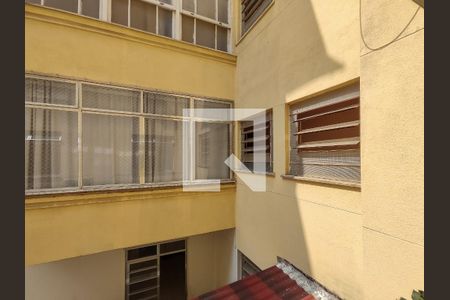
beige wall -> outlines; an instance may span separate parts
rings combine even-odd
[[[361,41],[360,32],[359,1],[311,1],[276,1],[259,22],[237,45],[236,108],[274,108],[274,177],[267,176],[267,193],[253,193],[239,180],[236,199],[236,225],[237,247],[263,269],[276,263],[276,256],[284,257],[345,299],[395,299],[401,296],[408,297],[414,288],[423,288],[423,12],[422,8],[397,41],[379,51],[368,50]],[[337,186],[288,181],[279,177],[286,172],[288,158],[286,151],[288,136],[286,103],[303,100],[310,96],[355,80],[361,80],[361,124],[362,189],[354,189]],[[390,41],[405,27],[417,8],[413,1],[362,0],[362,23],[364,36],[369,44],[375,47]]]
[[[364,270],[364,283],[365,299],[396,299],[402,296],[408,299],[413,289],[423,289],[424,285],[424,169],[424,56],[424,28],[423,9],[420,8],[417,15],[399,38],[384,48],[376,51],[370,50],[362,42],[361,61],[361,106],[362,132],[362,179]],[[364,0],[362,4],[362,21],[364,38],[369,48],[376,48],[389,43],[405,27],[418,9],[418,5],[412,1]]]
[[[135,192],[120,192],[58,196],[27,199],[25,214],[25,265],[31,265],[106,251],[179,238],[220,230],[234,228],[235,224],[235,185],[223,185],[220,192],[183,192],[182,188],[174,189],[151,190]]]
[[[188,267],[188,297],[189,299],[210,291],[237,280],[237,265],[235,244],[234,242],[235,234],[234,230],[225,230],[197,236],[189,237],[187,241],[188,253],[188,259],[187,263]]]
[[[69,13],[27,4],[25,8],[25,71],[73,78],[99,82],[176,92],[201,96],[234,100],[235,63],[237,58],[233,55],[204,48],[180,41],[155,35],[113,24]]]
[[[62,299],[73,300],[107,300],[124,299],[125,291],[125,249],[111,251],[25,267],[26,276],[25,280],[26,300],[58,300]],[[193,236],[187,238],[187,280],[188,298],[194,297],[237,280],[236,257],[236,251],[234,241],[234,229],[230,229]]]
[[[254,193],[241,183],[237,184],[236,209],[236,223],[237,247],[262,269],[275,264],[277,256],[284,257],[345,299],[362,299],[362,212],[361,193],[358,189],[288,181],[279,176],[286,173],[286,149],[287,129],[286,104],[293,101],[359,78],[359,44],[358,1],[329,0],[325,1],[296,0],[276,1],[255,27],[239,43],[236,50],[238,56],[236,106],[240,108],[273,108],[274,156],[274,167],[275,177],[267,177],[267,193]]]
[[[234,93],[236,56],[205,48],[82,16],[35,5],[25,4],[25,72],[148,89],[153,89],[214,98],[234,100]],[[176,188],[162,191],[113,192],[76,194],[26,198],[25,223],[26,264],[31,265],[143,244],[183,237],[234,227],[234,187],[223,187],[224,191],[217,193],[185,193]]]
[[[125,291],[125,258],[123,250],[115,250],[87,256],[80,257],[27,267],[25,269],[25,299],[30,300],[59,300],[63,299],[70,300],[120,300],[124,299]]]

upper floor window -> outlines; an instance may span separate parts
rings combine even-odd
[[[244,34],[257,20],[264,12],[274,0],[241,0],[241,20],[242,24],[241,33]]]
[[[290,125],[291,136],[290,165],[290,175],[308,178],[316,178],[337,181],[360,183],[360,117],[359,94],[359,83],[357,83],[306,101],[290,105],[291,120]]]
[[[36,191],[42,192],[66,189],[74,190],[97,189],[136,186],[170,185],[201,180],[231,180],[230,169],[223,163],[231,153],[231,122],[216,121],[195,116],[184,115],[182,110],[197,107],[199,102],[205,108],[215,107],[232,108],[229,102],[201,99],[187,96],[109,86],[68,80],[54,79],[30,76],[26,78],[25,93],[25,186],[27,192]]]
[[[273,149],[272,142],[273,138],[272,119],[272,110],[267,111],[240,122],[241,140],[241,161],[248,169],[254,172],[260,172],[269,173],[273,172]]]
[[[39,4],[95,18],[140,30],[184,41],[206,47],[223,51],[230,51],[230,0],[115,0],[25,0],[29,3]]]

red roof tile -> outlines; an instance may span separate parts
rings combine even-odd
[[[267,269],[225,286],[214,291],[209,292],[193,299],[194,300],[314,300],[315,298],[309,294],[279,268],[276,265]]]

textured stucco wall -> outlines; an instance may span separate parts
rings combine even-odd
[[[124,299],[125,291],[125,258],[123,250],[114,250],[93,255],[85,256],[32,266],[25,267],[25,299],[30,300],[59,300],[61,299],[74,300],[82,299],[87,300],[119,300]]]
[[[285,258],[326,286],[347,299],[362,299],[362,212],[361,193],[358,189],[290,181],[280,178],[286,171],[287,156],[286,152],[288,133],[286,104],[359,78],[360,53],[358,13],[358,1],[308,1],[303,0],[275,1],[273,5],[250,32],[240,41],[236,48],[238,58],[236,80],[236,108],[273,108],[274,177],[267,176],[267,193],[254,193],[240,182],[237,186],[236,207],[236,225],[237,247],[261,268],[265,268],[276,263],[277,255]]]
[[[187,269],[188,275],[187,283],[188,289],[188,298],[190,299],[210,291],[237,280],[237,258],[235,246],[235,230],[231,229],[200,235],[189,237],[187,241],[188,253]]]
[[[408,299],[413,289],[423,289],[424,285],[424,116],[424,24],[423,9],[412,1],[364,0],[362,4],[362,22],[364,39],[370,48],[376,48],[388,44],[385,48],[373,51],[361,43],[361,105],[362,131],[362,181],[364,269],[364,285],[365,299],[396,299],[402,296]],[[405,27],[414,15],[418,8],[419,10],[411,23],[397,40],[393,40]]]
[[[33,72],[115,84],[167,91],[233,100],[234,96],[235,65],[236,59],[233,55],[199,47],[191,44],[163,37],[69,13],[32,5],[25,5],[25,72]]]

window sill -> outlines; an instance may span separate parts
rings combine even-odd
[[[235,45],[235,47],[237,47],[249,33],[260,21],[269,10],[274,5],[275,1],[276,0],[273,0],[260,15],[255,21],[247,30],[246,32],[241,35],[239,39]],[[241,26],[242,29],[242,24],[240,24]]]
[[[310,183],[322,184],[335,186],[339,186],[343,187],[352,188],[360,190],[361,188],[361,184],[356,182],[349,182],[343,181],[333,180],[318,178],[304,177],[300,176],[288,175],[280,175],[283,179],[296,181]]]
[[[35,190],[30,190],[25,192],[26,199],[30,199],[44,197],[54,197],[67,195],[90,194],[112,193],[117,192],[122,192],[155,191],[175,189],[184,187],[182,182],[169,182],[171,183],[147,184],[114,185],[94,186],[90,186],[82,188],[63,188],[57,189]],[[184,185],[189,187],[204,186],[208,186],[208,184],[216,184],[216,182],[210,182],[202,180],[197,180],[199,181],[188,182]],[[222,186],[235,183],[234,179],[220,180],[221,187]]]
[[[31,195],[25,195],[25,209],[38,209],[60,207],[92,204],[144,200],[167,198],[181,196],[186,194],[182,186],[173,186],[159,187],[144,187],[132,189],[121,189],[82,191],[62,192],[49,194]],[[226,193],[234,190],[236,186],[234,181],[231,180],[226,183],[221,183],[220,192],[224,192]],[[196,192],[201,193],[205,193],[205,191],[195,191],[193,192],[188,192],[191,194]]]
[[[265,172],[255,171],[239,170],[234,170],[235,173],[254,174],[252,175],[262,175],[271,177],[275,177],[275,173],[271,172]]]

